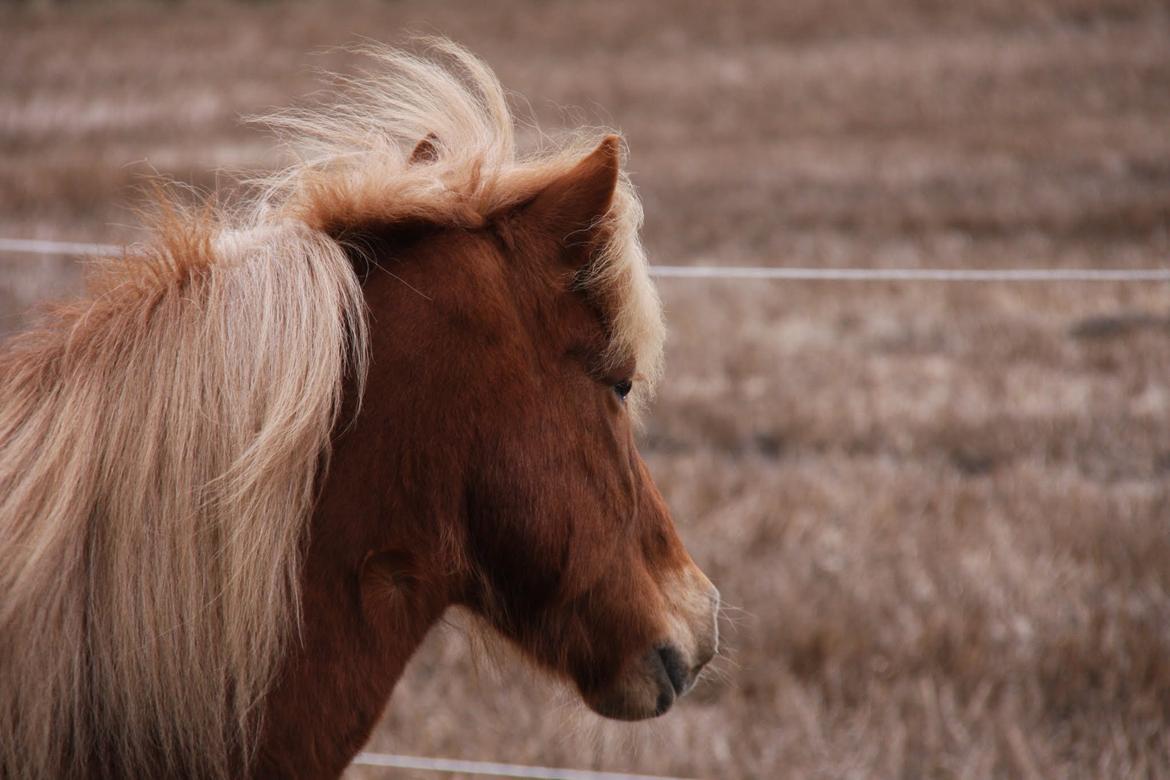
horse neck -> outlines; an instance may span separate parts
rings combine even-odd
[[[406,664],[430,628],[443,612],[443,603],[415,604],[411,610],[397,610],[384,605],[368,606],[369,581],[359,573],[337,571],[315,555],[309,555],[303,599],[303,621],[301,639],[290,653],[280,680],[265,704],[263,733],[252,774],[257,777],[337,777],[366,742]]]
[[[360,412],[355,419],[356,393],[347,393],[330,466],[312,522],[302,581],[302,632],[294,641],[276,686],[265,702],[262,733],[254,772],[256,776],[337,777],[367,740],[409,658],[453,599],[453,586],[440,573],[456,568],[437,551],[445,534],[435,532],[450,520],[457,497],[443,487],[458,483],[453,466],[430,459],[421,465],[416,456],[423,446],[403,421],[420,415],[404,415],[403,392],[409,392],[392,357],[394,335],[385,326],[371,338],[372,364]],[[385,278],[368,280],[365,294],[376,319],[379,311],[394,311],[393,290],[383,290]]]

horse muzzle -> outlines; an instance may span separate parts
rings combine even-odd
[[[718,652],[718,630],[717,617],[720,600],[719,592],[696,567],[663,589],[669,608],[667,636],[648,651],[635,658],[613,684],[596,694],[584,696],[586,704],[595,712],[607,718],[630,721],[650,718],[665,714],[676,701],[692,688],[703,669]]]

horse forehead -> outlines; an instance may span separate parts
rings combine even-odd
[[[497,299],[533,312],[547,313],[550,309],[561,318],[566,316],[581,322],[591,322],[598,317],[582,298],[572,292],[572,272],[558,263],[556,257],[549,257],[522,245],[514,245],[487,229],[473,231],[461,231],[454,233],[431,248],[433,268],[456,295],[469,298],[473,301]]]

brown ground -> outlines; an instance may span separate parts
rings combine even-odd
[[[517,664],[479,662],[459,625],[436,632],[409,668],[370,749],[720,778],[827,777],[1170,777],[1170,286],[1155,284],[752,283],[663,280],[672,329],[667,379],[642,441],[689,546],[727,598],[727,656],[713,677],[668,717],[641,727],[602,723]],[[109,240],[135,238],[133,184],[150,168],[210,187],[216,167],[270,164],[269,141],[236,120],[314,90],[313,67],[347,68],[346,55],[309,53],[363,36],[394,42],[409,30],[446,33],[478,50],[546,122],[612,122],[629,135],[635,179],[646,200],[648,241],[656,261],[875,266],[1165,266],[1170,245],[1170,15],[1162,2],[731,1],[717,4],[504,1],[432,3],[75,6],[0,10],[0,236]],[[27,303],[77,286],[73,260],[0,254],[0,332],[18,327]],[[354,770],[354,778],[416,775]]]

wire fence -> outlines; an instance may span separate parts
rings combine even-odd
[[[683,778],[631,773],[583,770],[454,759],[420,757],[390,754],[362,752],[351,763],[356,766],[367,766],[453,773],[460,773],[509,778],[526,778],[532,780],[686,780]]]
[[[651,275],[661,278],[728,280],[845,281],[995,282],[1170,282],[1170,267],[1114,269],[1070,268],[949,269],[933,268],[836,268],[749,266],[732,266],[702,264],[685,266],[671,265],[653,265],[650,270]],[[121,253],[123,247],[111,244],[26,239],[0,238],[0,252],[46,255],[105,255]]]
[[[110,244],[11,238],[0,238],[0,251],[14,253],[49,255],[53,254],[76,255],[107,255],[116,254],[122,251],[122,246]]]
[[[651,275],[667,278],[756,280],[827,281],[922,281],[945,282],[1111,282],[1170,281],[1170,269],[1048,269],[1042,268],[988,269],[890,268],[834,268],[696,265],[692,266],[651,266]]]

